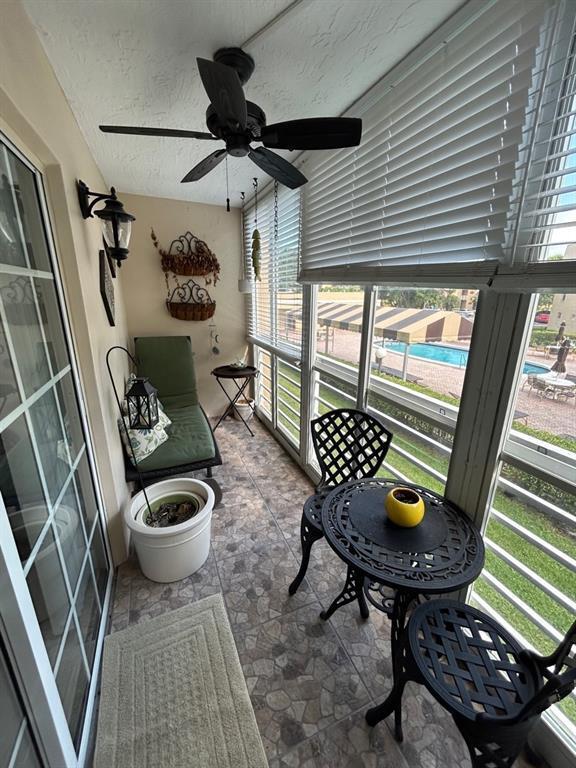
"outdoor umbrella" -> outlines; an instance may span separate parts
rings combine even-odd
[[[570,346],[570,339],[565,339],[562,343],[558,351],[557,355],[557,359],[553,366],[551,370],[558,373],[562,373],[566,372],[566,367],[565,362],[567,358]]]
[[[565,336],[565,330],[566,324],[564,320],[560,325],[558,332],[555,338],[555,343],[561,342],[564,340]]]

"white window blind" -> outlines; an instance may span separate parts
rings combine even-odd
[[[272,343],[271,309],[271,295],[268,282],[268,267],[270,260],[270,234],[271,196],[261,196],[258,201],[258,213],[256,222],[255,215],[255,207],[253,202],[244,207],[243,212],[245,274],[253,279],[253,287],[250,305],[248,330],[250,336],[258,336],[269,343]],[[254,268],[252,258],[252,236],[256,227],[260,234],[261,249],[260,260],[260,280],[254,280]]]
[[[446,270],[435,266],[477,261],[475,270],[488,279],[503,256],[504,236],[510,197],[526,115],[530,87],[545,3],[485,2],[467,22],[424,57],[418,50],[371,91],[369,99],[349,113],[363,118],[363,137],[360,147],[308,157],[304,171],[310,180],[304,187],[304,239],[301,277],[302,281],[380,282],[399,269],[435,267],[430,271],[446,282]]]
[[[279,186],[276,199],[273,190],[258,200],[258,228],[261,238],[260,279],[254,282],[250,334],[253,339],[262,341],[269,345],[298,355],[301,347],[301,324],[302,288],[298,281],[300,261],[301,196],[299,190],[292,190]],[[253,203],[244,210],[244,237],[247,268],[251,268],[252,234],[254,230],[254,207]]]
[[[525,182],[518,187],[513,203],[511,219],[513,225],[518,227],[516,238],[512,243],[515,263],[553,259],[576,259],[576,19],[573,2],[558,3],[549,14],[547,27],[543,31],[543,41],[538,61],[540,80],[531,100],[531,110],[534,124],[533,131],[521,153],[520,166]]]

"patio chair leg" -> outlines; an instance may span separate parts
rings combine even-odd
[[[302,558],[299,570],[295,578],[290,585],[288,590],[290,595],[294,595],[304,578],[309,564],[311,549],[314,542],[322,538],[324,534],[311,526],[303,514],[301,522],[301,538]]]
[[[208,467],[206,470],[206,477],[208,478],[212,478],[213,474],[212,469],[212,467]]]
[[[493,723],[482,726],[457,715],[453,715],[454,722],[461,734],[469,751],[471,762],[473,768],[486,768],[486,766],[496,766],[500,768],[511,768],[520,754],[527,740],[535,720],[531,719],[515,725],[495,727]]]

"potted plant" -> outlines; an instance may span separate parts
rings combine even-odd
[[[148,578],[157,582],[171,582],[185,578],[195,572],[204,564],[210,549],[211,520],[214,503],[214,492],[208,484],[192,478],[182,477],[160,481],[146,488],[150,506],[146,502],[144,491],[140,491],[129,501],[124,510],[124,519],[127,543],[132,539],[142,572]]]

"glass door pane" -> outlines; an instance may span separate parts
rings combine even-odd
[[[98,507],[70,353],[42,209],[38,175],[4,144],[0,143],[0,170],[3,191],[0,200],[0,489],[20,559],[23,573],[51,667],[74,745],[79,748],[106,596],[110,580],[110,569]],[[27,742],[24,733],[20,738],[22,750]]]
[[[0,720],[2,727],[0,742],[0,768],[42,768],[30,728],[11,670],[4,646],[0,637]]]

